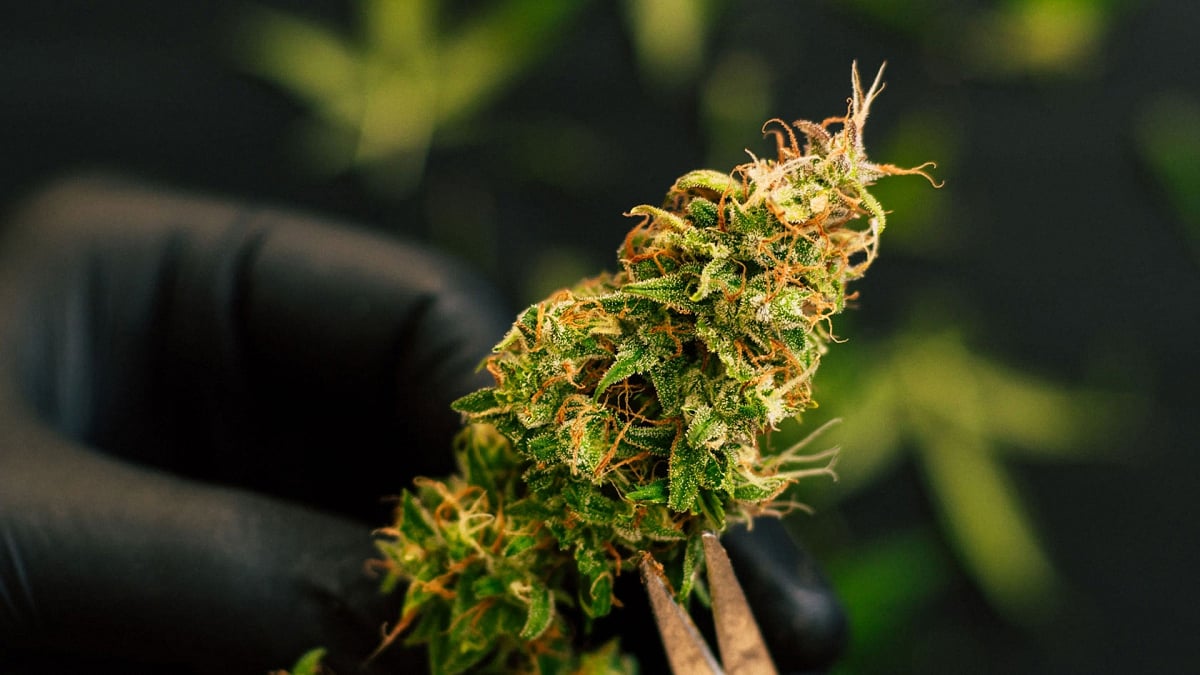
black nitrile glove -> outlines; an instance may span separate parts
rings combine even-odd
[[[0,673],[68,673],[114,666],[128,672],[260,673],[289,665],[309,647],[329,647],[327,663],[344,675],[359,671],[362,660],[377,645],[382,623],[396,621],[398,597],[382,597],[363,563],[374,555],[370,530],[391,521],[385,495],[395,494],[417,475],[441,476],[453,471],[449,442],[459,423],[448,402],[487,382],[474,367],[505,330],[509,318],[489,291],[432,254],[390,239],[292,213],[156,192],[98,179],[69,182],[39,196],[6,224],[0,256]],[[840,647],[843,623],[835,599],[781,530],[766,522],[726,540],[783,671],[826,664]],[[422,652],[394,646],[373,664],[382,672],[421,672]],[[647,655],[660,651],[654,634],[625,633],[624,645]]]

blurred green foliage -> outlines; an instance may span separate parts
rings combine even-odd
[[[302,138],[313,166],[330,174],[357,167],[377,186],[380,197],[408,191],[420,177],[435,133],[454,130],[460,133],[531,64],[548,54],[560,29],[582,3],[578,1],[504,0],[447,27],[450,17],[442,16],[440,0],[363,0],[357,4],[360,19],[357,33],[347,36],[324,24],[263,7],[244,16],[241,60],[247,68],[291,92],[311,108],[313,117]]]
[[[998,78],[1025,76],[1073,78],[1089,74],[1097,63],[1103,44],[1124,4],[1125,0],[996,0],[980,3],[963,3],[952,0],[849,0],[846,4],[863,17],[919,43],[929,54],[979,75]]]
[[[906,256],[926,260],[946,260],[961,252],[964,243],[959,228],[954,227],[953,217],[957,194],[954,178],[960,165],[963,149],[962,130],[951,112],[933,104],[899,114],[889,134],[879,142],[876,152],[889,162],[901,166],[915,166],[934,157],[937,164],[936,174],[951,177],[935,194],[924,185],[900,181],[882,182],[872,192],[889,210],[886,250],[895,250]]]
[[[1088,72],[1097,62],[1101,46],[1112,21],[1114,2],[1098,0],[1008,0],[976,17],[964,45],[964,54],[981,71],[1002,76],[1027,74],[1071,77]]]
[[[676,88],[694,79],[704,65],[706,39],[715,24],[715,20],[723,4],[722,0],[623,0],[630,34],[642,74],[652,90],[663,88]]]
[[[809,417],[807,426],[833,417],[845,420],[823,439],[846,449],[838,465],[840,498],[869,488],[903,457],[917,463],[939,512],[944,533],[965,566],[997,609],[1020,622],[1038,622],[1052,613],[1059,582],[1036,526],[1006,465],[1013,461],[1082,461],[1108,449],[1108,442],[1119,431],[1133,402],[1115,394],[1053,382],[1004,365],[971,349],[960,325],[944,313],[915,310],[912,324],[876,344],[857,342],[842,349],[855,352],[853,358],[826,357],[818,383],[821,409]]]
[[[1183,221],[1195,258],[1200,261],[1200,152],[1200,100],[1194,92],[1169,91],[1164,92],[1143,105],[1136,122],[1135,132],[1142,161],[1147,165],[1173,211]]]
[[[747,49],[719,54],[702,85],[699,111],[708,145],[707,162],[709,166],[733,166],[746,161],[747,130],[753,130],[772,116],[772,66],[761,54]]]
[[[888,672],[889,657],[900,651],[904,642],[911,640],[915,615],[930,608],[934,598],[947,590],[953,562],[945,557],[938,545],[939,534],[928,527],[906,531],[896,532],[858,546],[847,546],[823,562],[833,584],[839,591],[842,601],[850,613],[852,647],[835,669],[836,673]],[[892,662],[890,671],[905,670]]]

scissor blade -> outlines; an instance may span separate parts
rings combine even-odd
[[[747,602],[743,591],[735,575],[726,552],[715,533],[707,532],[702,535],[715,626],[722,663],[728,675],[776,675],[777,671],[771,659],[760,630]]]
[[[724,675],[724,671],[716,660],[688,614],[674,600],[664,583],[660,569],[647,556],[640,564],[641,577],[650,599],[653,612],[668,658],[672,672],[676,675]]]

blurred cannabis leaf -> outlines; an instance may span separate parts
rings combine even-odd
[[[267,8],[258,8],[243,17],[240,61],[250,70],[293,94],[312,110],[302,138],[314,167],[329,174],[357,168],[384,195],[407,192],[420,177],[437,132],[467,124],[510,86],[522,72],[549,52],[557,33],[583,3],[579,1],[503,0],[447,26],[440,0],[362,0],[357,3],[358,27],[350,36],[323,23]]]
[[[1184,223],[1194,258],[1200,262],[1200,100],[1195,95],[1182,92],[1164,92],[1156,96],[1143,107],[1136,120],[1135,131],[1140,158],[1158,184],[1170,206]]]
[[[945,536],[991,603],[1008,617],[1021,622],[1037,622],[1053,611],[1060,582],[1010,470],[1010,462],[1094,460],[1129,415],[1132,401],[1112,393],[1058,383],[1015,369],[970,349],[963,330],[950,321],[925,320],[878,345],[858,344],[856,360],[828,359],[819,397],[826,403],[820,415],[847,419],[826,438],[846,449],[838,466],[840,496],[868,488],[891,466],[906,456],[918,464],[937,509]]]
[[[848,0],[843,5],[860,16],[916,42],[945,65],[979,76],[996,79],[1030,76],[1046,78],[1075,78],[1090,74],[1101,60],[1104,45],[1127,2],[1123,0],[995,0],[979,3],[962,3],[951,0],[913,0],[909,2],[881,2],[877,0]]]
[[[654,89],[675,87],[688,83],[698,75],[702,66],[707,38],[715,24],[722,0],[626,0],[623,4],[632,43],[641,72]]]
[[[327,652],[326,648],[315,648],[302,655],[292,667],[290,671],[281,670],[272,672],[272,675],[327,675],[331,672],[322,666],[322,662]]]

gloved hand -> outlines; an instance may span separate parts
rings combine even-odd
[[[101,179],[69,182],[42,194],[9,221],[0,250],[0,673],[71,673],[106,663],[137,664],[137,671],[257,673],[288,665],[311,646],[329,647],[328,663],[343,674],[354,673],[377,644],[382,623],[397,620],[396,597],[382,597],[363,563],[374,555],[369,532],[391,520],[384,496],[397,493],[416,475],[444,476],[453,469],[448,443],[459,423],[447,404],[486,382],[474,367],[505,330],[510,316],[487,290],[444,259],[398,241],[293,213],[155,191]],[[783,532],[765,522],[726,541],[782,670],[825,664],[839,650],[843,624],[836,600]],[[392,672],[423,671],[422,653],[396,646],[373,665]],[[660,651],[653,633],[626,633],[625,646],[650,654]]]

